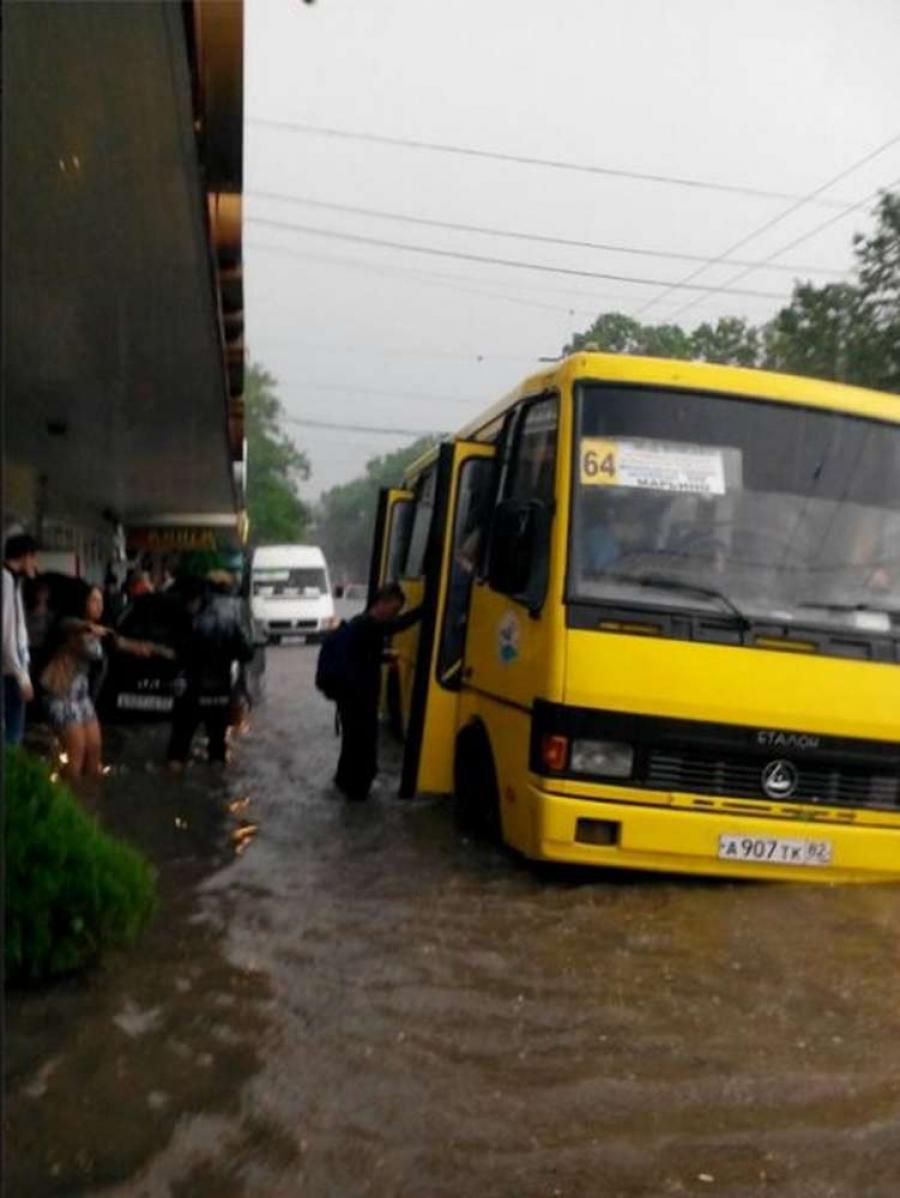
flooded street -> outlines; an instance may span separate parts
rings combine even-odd
[[[9,999],[7,1017],[6,1167],[8,1194],[21,1198],[104,1194],[124,1198],[490,1198],[599,1198],[704,1194],[743,1198],[897,1198],[900,1182],[900,890],[731,884],[540,869],[460,836],[446,802],[403,803],[394,798],[398,750],[385,744],[379,790],[369,805],[347,806],[328,787],[336,758],[331,709],[312,689],[315,649],[287,645],[269,652],[268,695],[239,746],[237,767],[223,779],[199,764],[181,782],[145,768],[163,746],[164,729],[145,728],[121,738],[125,764],[98,801],[117,830],[135,829],[161,869],[161,908],[138,949],[81,981]]]

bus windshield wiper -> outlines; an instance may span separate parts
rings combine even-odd
[[[747,616],[728,595],[718,589],[688,582],[682,579],[666,575],[651,573],[636,575],[624,573],[612,573],[605,576],[635,583],[642,587],[651,587],[700,596],[709,599],[716,600],[723,604],[735,618],[741,628],[750,629],[751,623]]]

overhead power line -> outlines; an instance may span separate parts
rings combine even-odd
[[[752,230],[679,281],[682,286],[690,283],[712,266],[720,264],[727,258],[783,221],[800,209],[818,199],[821,194],[860,169],[900,142],[900,134],[896,134],[827,180],[805,196],[799,198],[782,211]],[[638,310],[638,316],[676,289],[676,285],[672,284],[663,289],[658,296],[652,298]],[[841,215],[846,215],[858,209],[865,200],[855,202]],[[715,290],[717,294],[727,294],[730,281]],[[757,267],[748,267],[736,278],[743,278]]]
[[[357,141],[408,149],[428,151],[558,170],[703,190],[767,200],[795,200],[796,196],[788,193],[748,186],[649,172],[641,172],[589,163],[544,158],[425,140],[346,130],[305,123],[250,116],[248,124],[312,136]],[[841,201],[819,201],[824,207],[841,208],[845,206]]]
[[[592,278],[638,285],[679,289],[702,292],[720,291],[711,285],[689,283],[680,281],[672,283],[664,280],[571,268],[443,249],[342,232],[267,218],[247,217],[247,221],[254,224],[359,244],[364,244],[439,257],[582,278]],[[778,300],[783,299],[783,293],[749,289],[728,289],[728,294]]]
[[[285,379],[278,382],[285,387],[303,387],[311,391],[320,390],[394,398],[403,398],[424,401],[467,405],[471,406],[479,401],[474,399],[455,396],[445,396],[427,393],[390,389],[385,389],[319,382],[315,380],[297,380]]]
[[[294,250],[289,248],[244,240],[244,248],[308,261],[329,263],[341,267],[376,274],[383,278],[388,275],[401,278],[411,278],[430,286],[435,286],[465,294],[481,296],[535,309],[561,313],[571,316],[577,313],[594,316],[597,309],[580,308],[576,305],[551,304],[502,293],[490,288],[467,285],[456,277],[401,267],[389,267],[374,263]],[[594,303],[618,302],[625,297],[595,298]],[[594,298],[583,293],[575,293],[586,299]]]
[[[304,196],[290,195],[266,191],[245,192],[245,198],[256,198],[384,220],[411,224],[425,227],[502,237],[514,240],[657,259],[704,263],[709,261],[708,255],[663,250],[524,232],[494,227],[455,222],[322,200]],[[776,271],[797,274],[819,273],[840,276],[846,272],[805,265],[778,264],[770,268]],[[757,267],[760,263],[728,258],[728,264],[744,267]]]
[[[845,217],[849,213],[841,213],[826,220],[812,229],[772,252],[769,258],[776,258],[810,239]],[[879,187],[856,203],[853,210],[857,211],[866,207],[875,201],[884,188]],[[681,307],[673,314],[673,318],[694,307],[694,300]],[[747,270],[726,281],[727,286],[751,271]],[[900,180],[896,180],[887,186],[888,191],[900,185]]]
[[[355,424],[322,421],[310,418],[286,417],[282,419],[287,423],[320,429],[376,435],[422,437],[431,436],[436,437],[440,435],[431,430],[415,430],[392,427],[359,425]]]
[[[583,315],[593,319],[604,306],[630,303],[633,297],[620,293],[585,292],[571,287],[555,287],[536,280],[532,282],[502,280],[484,286],[474,282],[467,284],[464,276],[414,267],[390,265],[359,258],[350,258],[252,240],[244,239],[244,249],[272,254],[280,258],[290,258],[305,262],[321,263],[384,277],[390,276],[460,293],[493,299],[523,307],[574,316]],[[520,293],[524,291],[536,291],[542,295],[556,295],[572,297],[569,302],[555,303],[526,298]],[[771,307],[768,300],[753,301]],[[516,295],[508,294],[512,288]],[[707,302],[706,296],[699,302]]]

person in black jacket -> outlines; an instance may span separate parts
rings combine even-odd
[[[406,597],[398,584],[390,583],[381,588],[366,611],[349,622],[345,661],[347,680],[337,698],[342,740],[335,785],[350,800],[366,800],[377,771],[378,710],[381,680],[381,669],[387,638],[410,627],[421,618],[421,607],[400,615]]]
[[[180,587],[189,620],[178,655],[183,677],[183,691],[174,702],[172,731],[168,751],[169,767],[179,773],[187,762],[194,733],[201,722],[205,724],[208,737],[208,754],[210,762],[224,763],[226,759],[226,738],[233,687],[233,677],[237,666],[252,659],[253,649],[240,617],[239,604],[229,596],[213,594],[200,579],[189,578]]]

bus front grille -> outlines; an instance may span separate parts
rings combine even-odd
[[[772,801],[762,787],[762,773],[767,761],[756,758],[727,758],[689,750],[679,753],[651,749],[647,754],[644,784],[649,788],[687,793]],[[785,801],[849,807],[900,810],[900,777],[897,773],[879,772],[857,767],[833,767],[794,760],[798,776],[795,789]]]

